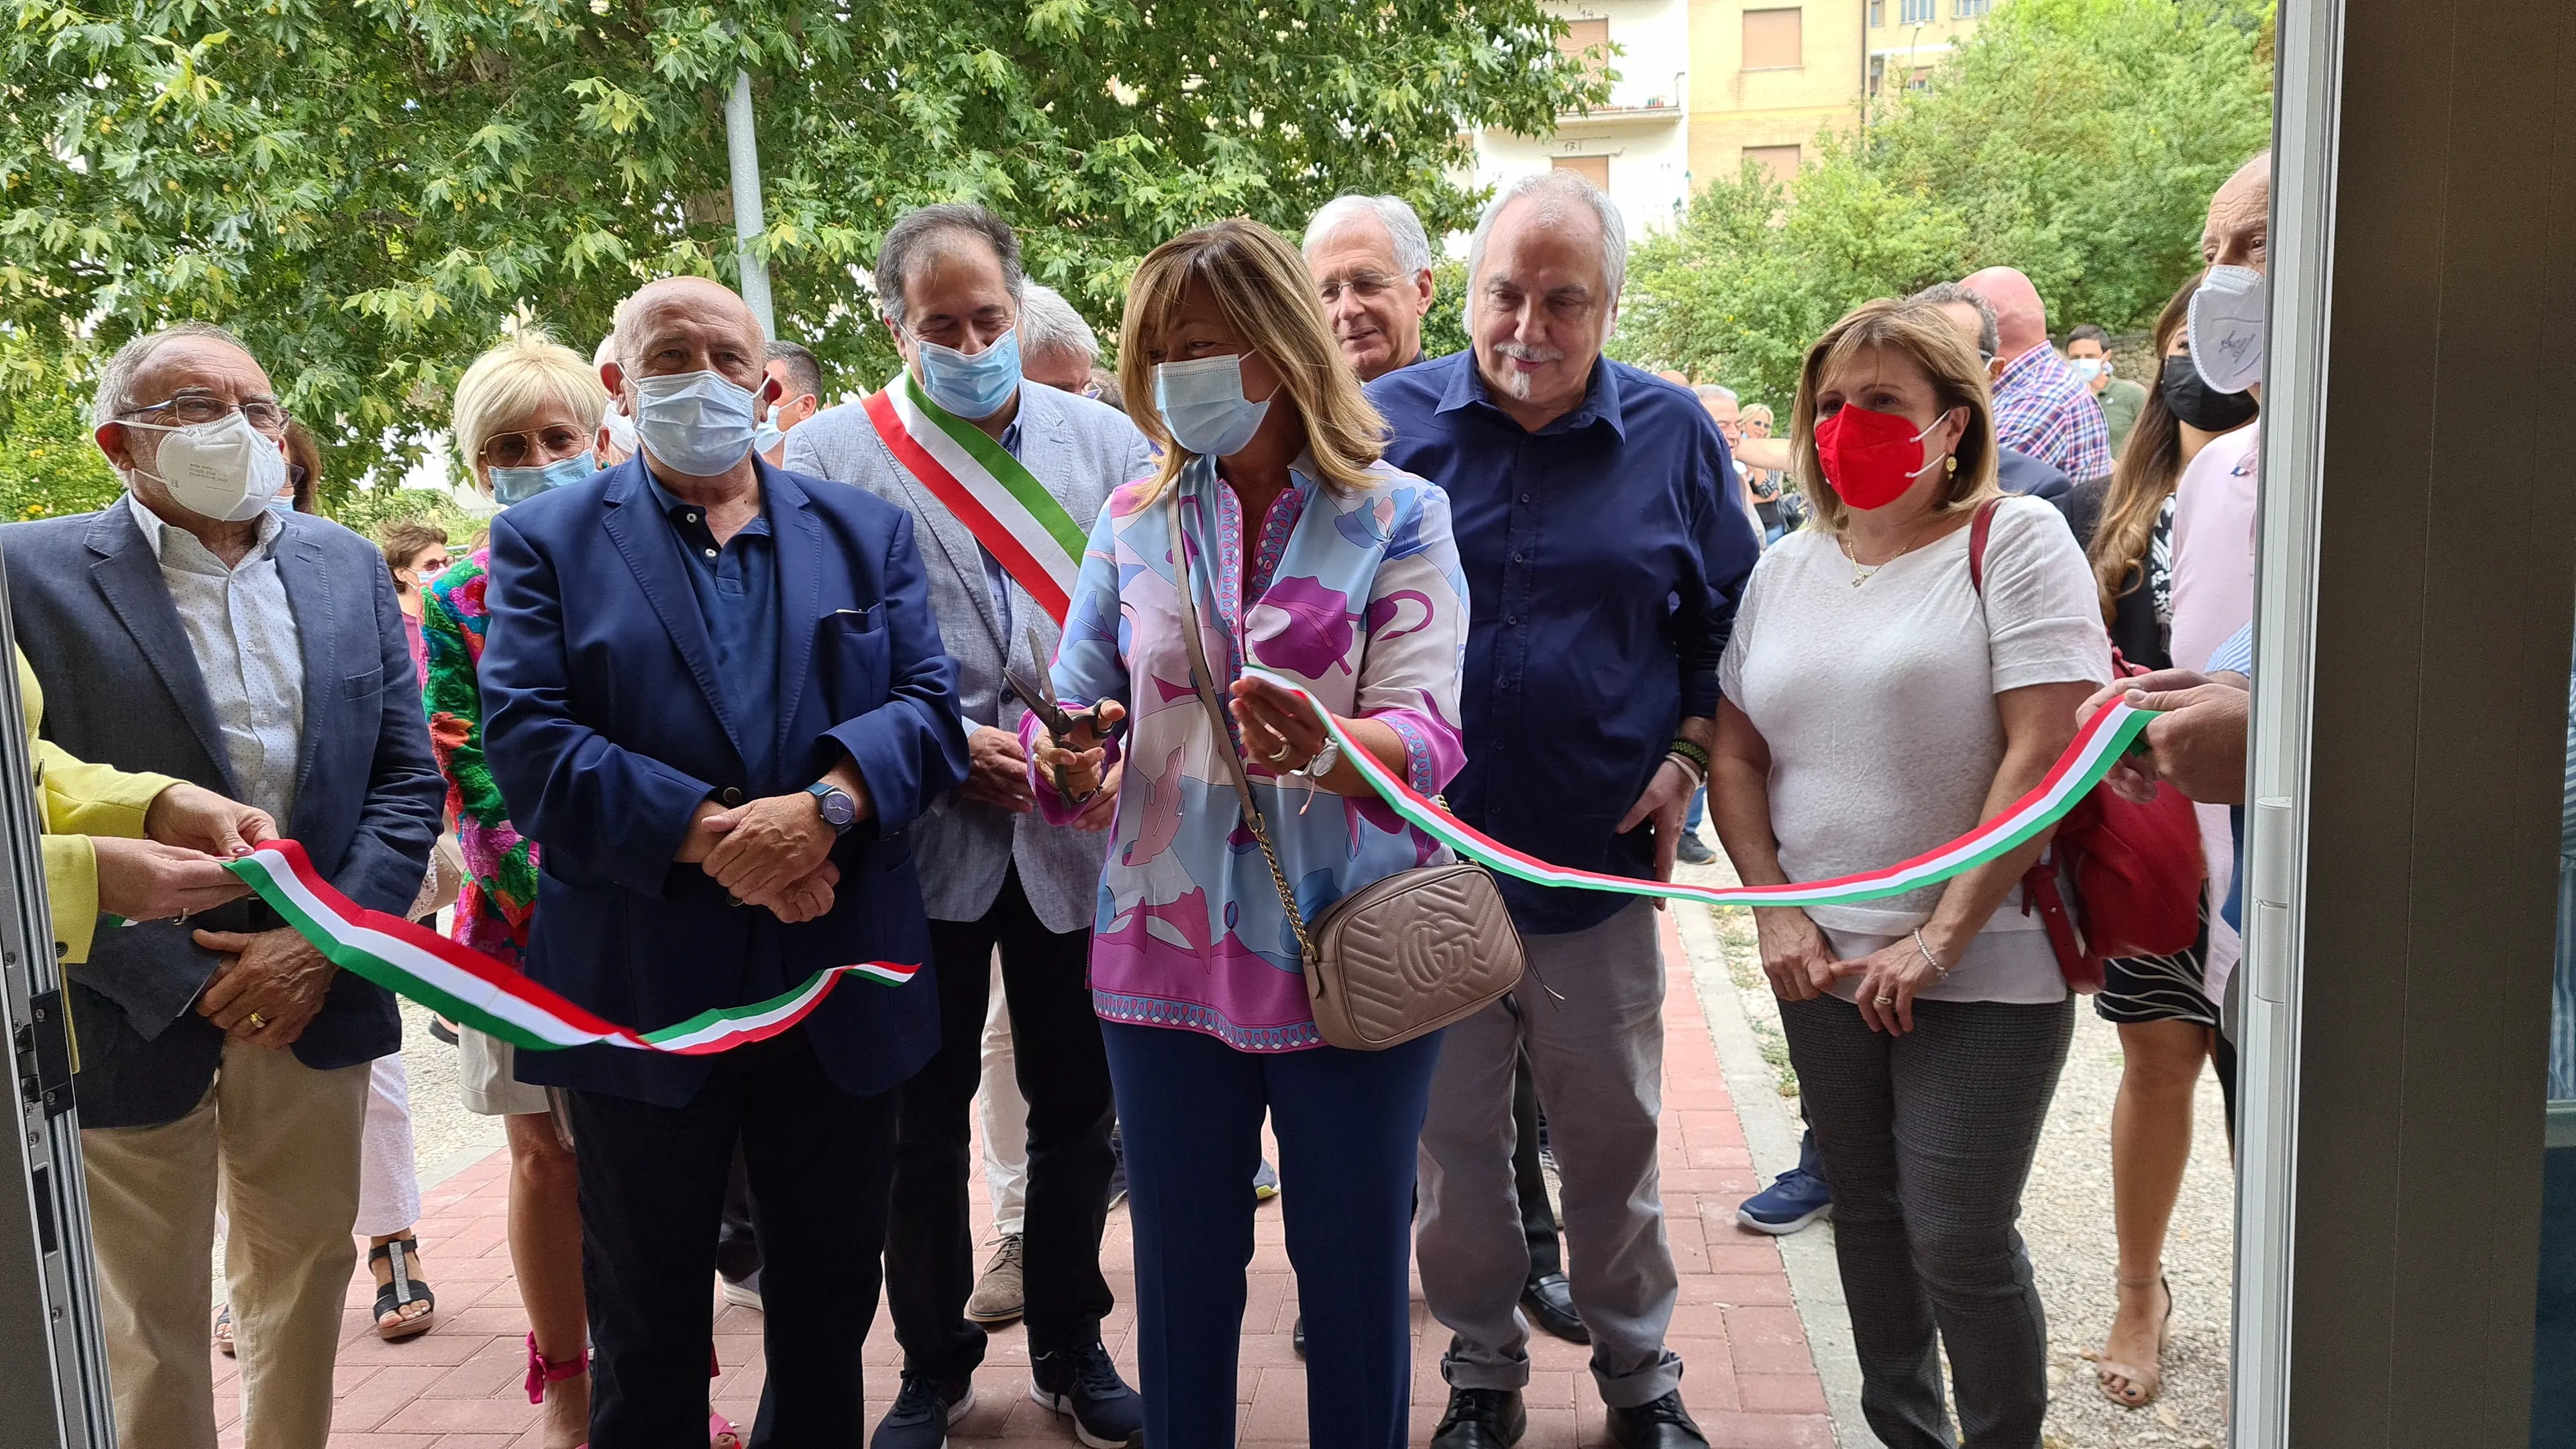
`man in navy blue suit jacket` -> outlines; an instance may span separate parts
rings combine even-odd
[[[516,506],[493,523],[487,647],[481,665],[488,757],[517,827],[539,844],[542,870],[526,965],[533,977],[612,1021],[646,1030],[775,996],[829,965],[928,962],[927,922],[903,828],[966,775],[965,737],[908,515],[863,493],[772,468],[752,455],[754,405],[765,379],[761,328],[735,294],[702,278],[650,283],[625,304],[604,379],[637,422],[643,451],[625,464]],[[861,1345],[876,1302],[896,1125],[896,1088],[930,1057],[939,1039],[934,981],[889,987],[847,981],[794,1031],[716,1056],[668,1056],[606,1046],[520,1056],[520,1079],[565,1089],[578,1157],[594,1367],[594,1449],[678,1443],[704,1425],[717,1216],[737,1142],[747,1165],[765,1262],[767,1381],[753,1445],[858,1444],[862,1432]]]

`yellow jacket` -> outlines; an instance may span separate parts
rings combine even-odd
[[[157,795],[179,781],[159,774],[131,773],[83,762],[38,736],[43,710],[42,687],[21,653],[16,660],[24,721],[30,743],[45,837],[41,842],[57,957],[62,962],[79,963],[87,960],[99,911],[95,851],[89,836],[142,838],[147,810]]]

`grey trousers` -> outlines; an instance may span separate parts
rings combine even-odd
[[[2048,1394],[2044,1313],[2017,1221],[2039,1134],[2072,1038],[2073,998],[2049,1005],[1917,1000],[1912,1033],[1894,1037],[1869,1030],[1852,1004],[1825,997],[1780,1004],[1787,1041],[1833,1198],[1835,1247],[1863,1378],[1862,1408],[1873,1431],[1892,1449],[2031,1449],[2039,1443]],[[1945,1405],[1939,1354],[1946,1347],[1958,1404],[1959,1436],[1954,1438]]]
[[[1663,1343],[1677,1295],[1677,1279],[1663,1225],[1657,1156],[1663,1046],[1664,971],[1652,905],[1641,899],[1597,927],[1577,933],[1525,938],[1532,972],[1513,996],[1447,1028],[1421,1141],[1417,1261],[1428,1307],[1455,1335],[1442,1369],[1454,1388],[1518,1389],[1529,1381],[1528,1326],[1517,1305],[1530,1271],[1530,1250],[1514,1182],[1513,1080],[1517,1056],[1525,1045],[1561,1175],[1567,1266],[1575,1307],[1592,1335],[1592,1369],[1606,1405],[1640,1406],[1678,1388],[1683,1364]]]

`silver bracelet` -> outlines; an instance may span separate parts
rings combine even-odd
[[[1924,960],[1933,967],[1936,974],[1936,984],[1946,980],[1950,968],[1943,965],[1929,948],[1923,936],[1921,928],[1917,927],[1912,932],[1912,938]]]

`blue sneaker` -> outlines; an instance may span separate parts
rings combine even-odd
[[[1810,1129],[1803,1137],[1799,1164],[1779,1175],[1770,1186],[1748,1199],[1739,1207],[1738,1224],[1754,1231],[1777,1236],[1794,1234],[1818,1219],[1831,1215],[1831,1190],[1819,1171],[1814,1136]]]

